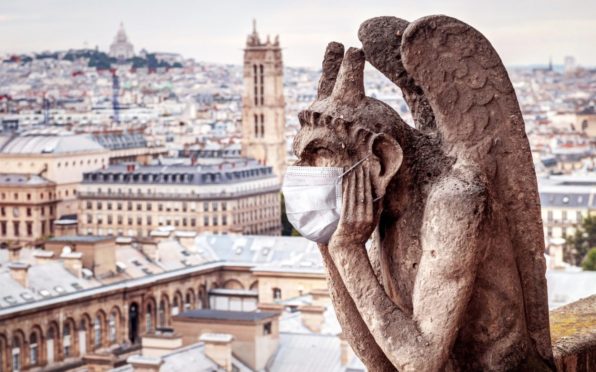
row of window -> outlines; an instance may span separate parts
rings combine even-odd
[[[12,224],[10,224],[6,221],[0,221],[0,236],[11,236],[17,237],[21,236],[32,237],[34,236],[34,226],[39,223],[41,227],[41,236],[45,236],[48,231],[52,235],[54,231],[53,224],[53,220],[48,221],[42,221],[38,222],[26,221],[24,223],[20,221],[12,221]],[[12,226],[12,235],[9,232],[9,226]],[[24,226],[24,231],[22,230],[22,226]]]
[[[568,219],[569,215],[567,210],[562,210],[561,213],[561,222],[580,222],[583,220],[583,216],[581,211],[576,211],[575,214],[575,220],[570,220]],[[547,210],[547,222],[551,222],[555,221],[554,216],[554,214],[553,210]]]
[[[187,212],[190,208],[193,212],[196,208],[196,204],[184,202],[180,203],[172,202],[166,203],[157,203],[157,211],[168,211],[166,212],[174,211],[179,212],[177,211]],[[87,210],[91,210],[95,208],[97,210],[102,210],[105,204],[106,210],[113,210],[114,206],[114,203],[110,201],[107,202],[99,201],[94,202],[89,200],[85,204]],[[203,212],[213,211],[217,211],[221,208],[222,211],[227,211],[228,206],[226,202],[203,202]],[[126,210],[131,211],[135,210],[138,211],[143,211],[143,203],[139,202],[134,203],[130,201],[126,203]],[[146,202],[144,211],[152,211],[154,202]],[[120,202],[115,202],[115,210],[123,210],[124,203]]]
[[[13,207],[12,210],[12,216],[15,218],[19,218],[21,215],[21,208],[19,207]],[[2,217],[6,217],[7,213],[8,207],[0,206],[0,216]],[[26,217],[32,217],[33,208],[29,207],[24,207]],[[40,214],[41,216],[45,216],[46,211],[46,207],[45,206],[41,206],[39,210],[40,210]],[[49,215],[53,215],[54,211],[54,206],[49,206],[48,209]]]
[[[197,227],[197,218],[176,217],[172,220],[171,218],[159,217],[158,220],[158,226],[170,226]],[[153,216],[145,216],[145,218],[138,216],[136,218],[128,217],[126,219],[128,225],[132,226],[136,220],[136,225],[138,226],[143,225],[143,220],[145,220],[146,225],[151,226],[153,225]],[[87,224],[92,224],[95,222],[98,226],[104,224],[104,215],[97,215],[87,214],[86,219]],[[220,219],[216,216],[211,217],[204,216],[202,226],[218,226],[220,223]],[[122,225],[124,222],[124,216],[120,215],[117,215],[115,221],[117,225]],[[107,225],[111,225],[114,224],[114,219],[112,215],[107,215],[105,220]],[[221,225],[226,226],[228,223],[228,219],[225,215],[221,217]]]

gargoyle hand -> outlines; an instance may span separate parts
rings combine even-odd
[[[331,238],[330,245],[339,246],[344,246],[344,243],[355,244],[365,244],[370,237],[376,226],[376,220],[374,215],[373,200],[369,160],[367,159],[359,166],[351,171],[344,177],[341,214],[338,226]]]

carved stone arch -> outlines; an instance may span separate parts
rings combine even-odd
[[[249,287],[249,290],[254,291],[258,291],[258,280],[256,280],[252,282]]]
[[[79,335],[77,322],[71,317],[66,318],[62,325],[62,355],[64,359],[72,357],[75,357],[79,355],[79,342],[78,344]]]
[[[109,345],[122,343],[124,336],[124,318],[121,310],[118,305],[114,305],[110,310],[108,314],[107,323],[107,341]]]
[[[61,343],[60,341],[61,337],[60,327],[57,321],[51,321],[46,329],[45,344],[46,348],[45,353],[45,359],[49,365],[54,362],[62,360]]]
[[[26,338],[24,332],[19,329],[12,332],[10,343],[10,358],[12,370],[20,370],[25,369],[28,364],[28,359],[27,354],[28,352]]]
[[[95,314],[94,318],[92,319],[93,329],[93,349],[96,350],[101,348],[107,346],[107,316],[105,312],[100,309]]]
[[[239,280],[235,279],[230,279],[226,281],[225,281],[223,285],[223,288],[228,289],[238,289],[243,290],[245,289],[244,286]]]
[[[195,292],[193,288],[187,288],[184,298],[184,310],[187,311],[195,308],[196,298]]]
[[[144,333],[152,333],[155,329],[157,322],[157,302],[152,294],[144,299],[144,305],[142,309],[142,313],[143,325]]]
[[[79,355],[83,356],[88,352],[93,351],[92,344],[93,346],[92,337],[92,322],[91,317],[88,313],[83,313],[78,323],[78,334],[77,338],[79,342],[78,347]]]

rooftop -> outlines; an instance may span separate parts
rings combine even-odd
[[[53,185],[54,183],[41,176],[33,174],[20,174],[0,173],[0,185],[5,186],[18,186],[25,185],[29,186],[46,185]]]
[[[199,309],[183,312],[176,316],[178,318],[194,319],[213,320],[249,321],[257,321],[276,317],[280,314],[272,312],[256,312],[234,311],[230,311],[206,309]]]
[[[208,184],[224,184],[256,179],[273,178],[272,167],[259,164],[256,160],[245,158],[238,158],[212,164],[182,164],[166,165],[160,164],[144,165],[128,164],[111,165],[107,168],[91,172],[85,173],[83,183],[118,183],[153,184],[157,183],[164,184],[187,184],[191,185]]]
[[[0,149],[0,154],[47,154],[66,153],[89,152],[105,151],[105,148],[95,141],[90,135],[82,134],[73,134],[69,132],[53,133],[41,133],[29,132],[13,137],[5,142]]]

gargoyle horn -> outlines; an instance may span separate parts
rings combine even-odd
[[[343,105],[354,106],[358,104],[365,96],[363,73],[365,61],[365,57],[363,51],[357,48],[349,48],[344,57],[341,64],[335,85],[331,94],[331,99]]]
[[[322,75],[319,81],[317,96],[317,100],[321,100],[330,96],[335,85],[344,54],[344,47],[341,43],[335,42],[330,42],[327,46],[322,65]]]

